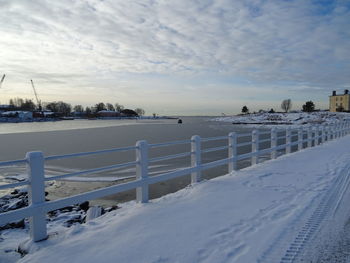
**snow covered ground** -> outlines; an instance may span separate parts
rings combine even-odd
[[[221,117],[212,119],[216,121],[231,122],[235,124],[248,124],[256,126],[269,125],[269,127],[272,125],[290,125],[297,126],[309,124],[313,124],[332,123],[346,119],[350,119],[350,114],[348,113],[319,111],[320,112],[314,112],[308,113],[304,112],[284,113],[259,113],[240,115]]]
[[[340,243],[339,238],[348,226],[349,213],[346,199],[350,197],[348,189],[349,180],[350,136],[346,137],[288,155],[208,181],[203,182],[145,204],[130,202],[122,204],[120,209],[113,211],[85,224],[76,224],[69,228],[49,226],[49,240],[34,244],[28,242],[24,244],[31,252],[18,262],[144,262],[150,263],[171,262],[191,263],[196,262],[293,262],[297,262],[303,259],[303,262],[344,262],[349,252],[334,245]],[[0,247],[21,242],[23,237],[16,231],[3,232]],[[326,261],[333,254],[338,253],[337,260]],[[328,244],[332,241],[333,247]]]

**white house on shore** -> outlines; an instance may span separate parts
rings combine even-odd
[[[350,97],[349,90],[345,89],[347,90],[344,90],[344,94],[336,94],[336,91],[333,91],[331,96],[329,96],[329,111],[332,112],[339,112],[346,111],[346,112],[350,111]]]

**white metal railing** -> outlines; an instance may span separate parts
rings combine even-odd
[[[250,133],[239,134],[232,132],[227,136],[203,138],[197,135],[192,136],[191,140],[186,140],[153,144],[149,144],[145,141],[138,141],[135,146],[80,153],[44,157],[43,152],[28,152],[25,159],[0,162],[0,167],[22,164],[27,166],[28,179],[24,181],[0,186],[0,190],[19,186],[28,185],[28,193],[29,203],[27,207],[0,214],[0,225],[29,217],[30,227],[30,236],[34,242],[47,238],[46,216],[47,212],[86,201],[99,198],[129,190],[136,189],[136,198],[138,202],[146,203],[149,199],[149,185],[190,174],[192,184],[200,181],[202,171],[219,166],[228,165],[228,172],[230,173],[238,169],[237,162],[244,159],[251,159],[251,165],[258,164],[261,155],[270,155],[270,159],[276,159],[280,151],[284,150],[286,154],[291,153],[293,149],[298,151],[304,148],[315,146],[330,140],[347,135],[350,131],[350,121],[344,121],[334,124],[313,126],[306,129],[278,129],[273,128],[269,131],[262,131],[254,130]],[[136,180],[107,187],[52,201],[45,201],[45,181],[58,180],[63,178],[135,166],[136,166]],[[136,151],[136,160],[129,162],[101,167],[57,176],[45,177],[45,161],[55,160],[125,151]],[[191,166],[152,176],[148,175],[149,163],[184,157],[190,157]],[[192,151],[182,153],[150,158],[149,149],[184,144],[190,144]],[[207,153],[228,150],[227,158],[206,163],[202,163],[202,155]],[[206,142],[214,142],[228,140],[227,145],[210,148],[203,147]],[[251,145],[250,152],[238,154],[238,149]],[[263,144],[268,144],[269,147],[262,148]]]

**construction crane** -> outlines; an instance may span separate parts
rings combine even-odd
[[[0,89],[2,85],[2,84],[4,81],[6,75],[4,74],[0,81]]]
[[[31,83],[35,96],[38,106],[38,110],[41,111],[42,111],[41,103],[39,99],[38,100],[38,96],[34,85],[33,80],[31,80]]]

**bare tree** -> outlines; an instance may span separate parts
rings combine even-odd
[[[108,103],[106,103],[106,106],[107,110],[111,111],[115,111],[115,109],[113,105],[114,104]]]
[[[25,99],[25,100],[21,106],[21,109],[27,111],[34,111],[36,107],[35,103],[31,100],[29,99]]]
[[[282,111],[283,109],[286,113],[292,108],[292,104],[291,99],[286,99],[282,101],[281,105]]]
[[[86,115],[89,116],[92,114],[92,110],[91,107],[86,107],[85,112]]]
[[[23,105],[24,101],[22,98],[12,98],[14,99],[10,99],[9,104],[13,107],[19,108]]]
[[[145,113],[145,111],[141,108],[136,108],[135,111],[139,116],[143,116]]]
[[[94,109],[96,113],[103,110],[106,110],[106,106],[105,105],[103,102],[100,102],[96,104],[94,108]]]
[[[79,113],[84,112],[84,109],[82,105],[75,105],[73,109],[75,112],[81,112]]]
[[[56,113],[59,113],[65,116],[69,115],[71,111],[71,105],[62,101],[56,101],[52,102],[46,103],[45,109],[46,107],[46,109]]]
[[[115,110],[119,112],[121,112],[124,108],[124,106],[120,104],[116,103],[115,104]]]

